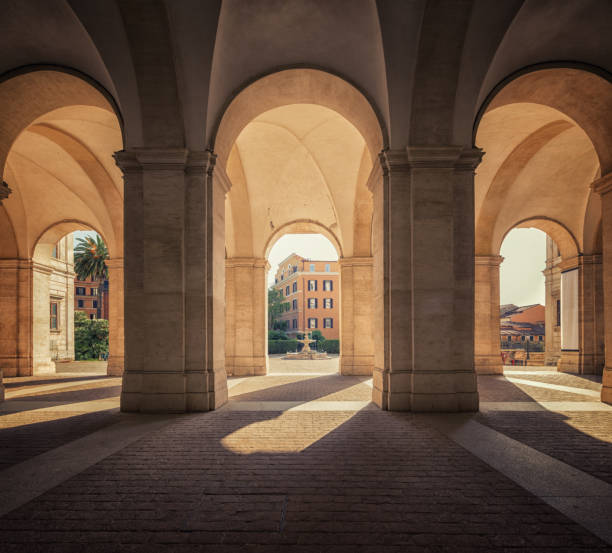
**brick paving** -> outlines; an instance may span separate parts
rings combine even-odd
[[[501,401],[506,402],[529,401],[534,402],[557,401],[571,401],[580,402],[585,401],[586,396],[583,394],[544,388],[521,383],[514,383],[501,376],[479,376],[478,381],[479,398],[481,402],[496,402]],[[531,377],[534,382],[545,382],[554,383],[543,376]],[[516,379],[526,380],[530,378],[528,375],[517,375]],[[565,386],[577,387],[572,383],[566,383]],[[560,384],[561,380],[557,380],[554,384]]]
[[[202,551],[285,551],[417,551],[428,552],[517,551],[612,551],[598,539],[410,415],[379,412],[345,413],[218,412],[180,420],[162,431],[146,437],[0,519],[0,537],[7,551],[72,551],[87,544],[87,551]]]
[[[612,548],[432,428],[417,415],[376,411],[222,411],[186,416],[124,448],[0,519],[1,552],[65,552],[250,551],[343,552],[366,551],[440,553],[551,551],[557,553],[608,551]],[[476,420],[609,482],[612,413],[503,412],[478,413]],[[0,450],[4,459],[28,458],[40,443],[40,451],[67,441],[121,419],[117,412],[74,413],[40,410],[0,415]],[[358,401],[372,397],[367,378],[333,375],[256,377],[239,380],[230,389],[231,401]],[[485,376],[479,380],[482,401],[550,401],[551,395],[562,402],[577,394],[513,384]],[[103,385],[82,384],[36,394],[35,399],[59,396],[76,402],[119,393],[112,378]],[[563,375],[554,380],[543,374],[536,379],[577,388]],[[584,401],[590,398],[579,396],[568,401]]]

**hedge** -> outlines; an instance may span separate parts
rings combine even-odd
[[[293,352],[297,351],[298,347],[298,340],[268,340],[268,354],[280,354],[289,352]]]
[[[325,351],[326,353],[339,354],[340,344],[338,339],[332,339],[320,341],[318,349],[321,351]]]

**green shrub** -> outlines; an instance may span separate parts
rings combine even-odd
[[[108,321],[103,319],[98,319],[90,320],[84,312],[75,312],[74,319],[75,360],[82,360],[99,359],[101,355],[108,353]]]
[[[286,333],[282,331],[278,330],[269,330],[268,333],[268,339],[271,340],[287,340],[289,339]]]
[[[319,343],[319,350],[328,353],[339,354],[340,350],[340,343],[338,339],[331,339],[329,340],[324,340]]]
[[[298,348],[298,344],[297,340],[283,339],[279,340],[268,340],[268,354],[283,354],[289,352],[295,352]]]

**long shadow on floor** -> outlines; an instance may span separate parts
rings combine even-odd
[[[18,381],[8,382],[4,381],[4,385],[6,389],[20,388],[24,388],[25,391],[29,386],[48,385],[59,383],[75,382],[93,380],[99,380],[109,378],[117,378],[115,377],[110,377],[106,375],[100,375],[92,374],[92,375],[73,377],[67,377],[43,379],[38,380]],[[19,377],[10,377],[14,379]]]
[[[257,379],[251,382],[266,383],[266,378],[275,379],[285,378],[289,379],[300,378],[300,380],[233,395],[234,390],[238,391],[242,382],[230,391],[230,401],[292,401],[309,402],[334,394],[339,394],[348,389],[354,387],[364,388],[361,390],[357,390],[344,399],[337,398],[337,401],[363,401],[371,400],[371,388],[363,383],[370,377],[343,376],[335,374],[311,377],[300,375],[281,377],[274,376],[266,377],[247,377],[243,382],[249,383],[250,378]],[[334,397],[330,401],[335,401]]]

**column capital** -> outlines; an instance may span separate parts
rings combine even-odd
[[[243,267],[263,268],[267,268],[269,265],[266,259],[262,258],[252,257],[232,257],[230,258],[226,258],[225,262],[226,268]]]
[[[561,271],[566,271],[581,267],[585,265],[590,265],[601,264],[603,260],[603,256],[600,254],[586,254],[588,255],[579,254],[579,255],[563,260],[559,263],[559,267]]]
[[[2,201],[8,198],[12,191],[8,185],[5,181],[0,181],[0,203],[1,205]]]
[[[113,154],[117,165],[126,173],[140,172],[144,170],[153,171],[179,171],[184,169],[189,153],[188,149],[183,149],[131,148],[133,149],[119,151]]]
[[[111,258],[106,260],[106,265],[108,269],[120,269],[124,268],[124,258]]]
[[[606,195],[606,194],[612,190],[612,173],[608,173],[608,174],[594,181],[591,185],[591,189],[596,193],[602,196]]]
[[[339,259],[340,268],[344,267],[355,266],[371,266],[373,263],[373,257],[369,256],[356,256],[354,257],[344,257]]]
[[[476,265],[489,266],[498,266],[504,261],[504,257],[500,255],[476,255],[474,259]]]
[[[28,269],[32,268],[33,264],[33,260],[24,258],[10,258],[6,259],[0,259],[0,269]]]
[[[444,169],[454,169],[460,171],[474,171],[480,162],[484,153],[480,148],[466,148],[456,145],[432,146],[409,146],[406,148],[407,156],[411,168]]]

